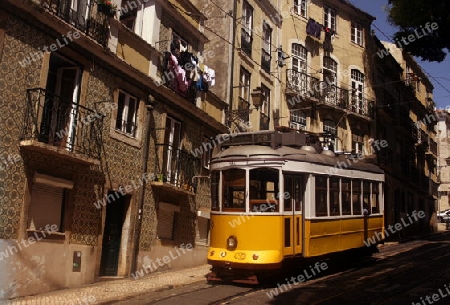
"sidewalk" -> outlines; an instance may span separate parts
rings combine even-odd
[[[111,303],[111,301],[116,301],[145,292],[157,291],[202,281],[205,281],[206,274],[209,273],[211,265],[203,265],[196,267],[171,271],[157,272],[136,280],[132,278],[121,279],[96,283],[76,288],[58,290],[33,296],[19,298],[7,301],[0,301],[0,304],[10,305],[14,304],[27,305],[45,305],[49,304],[53,305],[66,304],[82,305]]]

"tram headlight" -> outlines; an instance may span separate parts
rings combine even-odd
[[[227,240],[227,249],[230,250],[235,250],[237,248],[237,244],[238,242],[236,237],[234,236],[230,236]]]

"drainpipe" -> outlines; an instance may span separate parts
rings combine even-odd
[[[234,68],[235,56],[236,40],[237,12],[237,0],[234,0],[233,6],[232,17],[232,26],[231,24],[232,32],[232,40],[231,61],[230,66],[231,68],[229,82],[229,109],[227,110],[231,111],[233,108],[233,91],[234,87],[233,83],[234,77]],[[226,120],[226,125],[228,122],[228,116],[224,119]]]
[[[140,193],[138,207],[138,217],[136,221],[135,232],[134,247],[134,251],[130,268],[130,274],[134,272],[138,269],[137,266],[138,259],[140,238],[141,234],[142,222],[143,209],[145,197],[145,193],[147,182],[145,179],[142,179],[142,189]],[[152,111],[154,110],[155,102],[152,96],[149,95],[148,102],[146,106],[147,111],[146,120],[145,127],[146,125],[146,131],[144,141],[142,163],[142,171],[143,175],[147,173],[147,166],[149,155],[149,148],[151,132],[151,119]],[[149,177],[149,175],[146,176]]]

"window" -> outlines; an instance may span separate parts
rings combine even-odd
[[[324,7],[324,26],[331,29],[332,30],[336,31],[336,11],[328,7]]]
[[[292,45],[292,70],[299,72],[306,73],[307,71],[307,51],[305,47],[300,44],[294,43]]]
[[[45,226],[57,225],[57,232],[65,232],[65,213],[70,197],[71,190],[74,182],[36,173],[34,178],[35,182],[32,186],[31,191],[31,196],[27,222],[27,228],[30,230],[45,230]]]
[[[245,199],[246,171],[242,169],[230,169],[222,171],[222,197],[223,211],[234,211],[245,212]]]
[[[361,180],[353,180],[352,183],[352,199],[353,215],[362,215],[361,204]]]
[[[349,179],[341,179],[341,187],[342,207],[342,215],[351,215],[351,180]]]
[[[341,179],[334,177],[330,177],[329,180],[329,184],[330,208],[330,215],[333,216],[339,216],[340,214],[340,189],[339,180]]]
[[[305,18],[307,17],[307,1],[309,0],[294,0],[294,11],[296,14],[301,16]]]
[[[352,97],[352,111],[356,112],[357,113],[366,113],[364,110],[364,74],[359,71],[360,70],[352,69],[351,71]]]
[[[307,49],[303,46],[301,44],[293,43],[291,47],[292,49],[292,77],[291,81],[293,86],[295,86],[297,90],[303,94],[306,94],[308,90],[307,67]]]
[[[137,120],[138,106],[139,106],[137,98],[121,90],[119,91],[118,106],[116,122],[116,130],[126,134],[132,137],[136,137],[137,124]]]
[[[269,130],[270,116],[270,91],[266,86],[262,85],[261,88],[263,99],[261,106],[260,119],[260,130]]]
[[[271,40],[272,30],[268,24],[264,22],[263,25],[263,46],[261,56],[261,66],[263,70],[269,73],[270,72],[271,60]]]
[[[284,211],[291,211],[294,206],[296,212],[300,212],[302,209],[303,193],[303,189],[302,191],[303,185],[302,178],[288,175],[285,175],[284,186]]]
[[[249,56],[251,56],[252,44],[253,36],[252,38],[253,16],[253,9],[246,0],[243,3],[243,14],[242,12],[243,18],[242,16],[243,22],[242,28],[241,45],[241,49]]]
[[[327,184],[328,182],[326,177],[322,176],[316,176],[315,179],[315,190],[316,188],[315,197],[315,210],[316,216],[328,216],[327,197]]]
[[[336,85],[337,81],[337,62],[332,59],[333,58],[328,57],[324,57],[323,60],[324,61],[323,68],[324,66],[323,73],[323,80],[329,85]]]
[[[250,196],[250,212],[274,212],[279,211],[279,182],[278,184],[279,176],[279,171],[274,169],[264,168],[259,168],[250,170],[249,188]]]
[[[363,136],[355,134],[352,134],[352,153],[364,155],[364,151],[363,149],[364,145]]]
[[[158,213],[157,235],[159,239],[174,240],[174,232],[178,222],[179,213],[180,211],[180,207],[176,205],[165,203],[160,203]]]
[[[185,39],[181,37],[182,36],[173,31],[172,34],[172,41],[179,41],[180,43],[180,52],[185,51],[189,51],[190,49],[190,47],[188,43]]]
[[[120,16],[120,22],[126,26],[128,28],[134,32],[136,27],[136,21],[137,17],[138,9],[137,7],[133,9],[125,6],[128,6],[129,2],[123,1],[122,4],[122,8]]]
[[[380,213],[379,200],[379,183],[375,182],[372,182],[371,185],[371,199],[370,203],[371,211],[372,214],[376,213]]]
[[[173,118],[168,116],[166,119],[165,133],[164,146],[164,160],[163,169],[165,170],[167,178],[167,182],[172,183],[170,184],[179,185],[178,177],[180,170],[183,165],[180,164],[181,144],[181,123]]]
[[[361,25],[355,22],[351,22],[351,41],[361,46],[363,45],[363,30]]]
[[[368,201],[371,199],[371,186],[370,182],[366,181],[364,181],[363,184],[363,209],[367,210],[369,212],[371,211],[370,204],[372,204]]]
[[[238,110],[249,110],[250,108],[250,73],[246,70],[243,68],[241,68],[240,73],[240,81],[239,85],[240,89],[239,93],[239,99]],[[240,113],[240,118],[243,122],[248,123],[249,121],[249,111],[243,111],[241,112]]]
[[[306,113],[300,110],[291,110],[290,113],[290,128],[292,128],[298,130],[306,130]]]

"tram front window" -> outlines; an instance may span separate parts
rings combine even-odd
[[[218,171],[213,171],[211,174],[211,209],[214,211],[218,211],[219,209],[219,188],[220,172]]]
[[[223,196],[222,194],[223,211],[234,211],[245,212],[245,170],[239,169],[229,169],[222,172],[222,184]]]
[[[250,169],[250,212],[275,212],[279,211],[279,203],[280,199],[279,186],[278,179],[279,181],[279,171],[274,169],[266,168]]]

